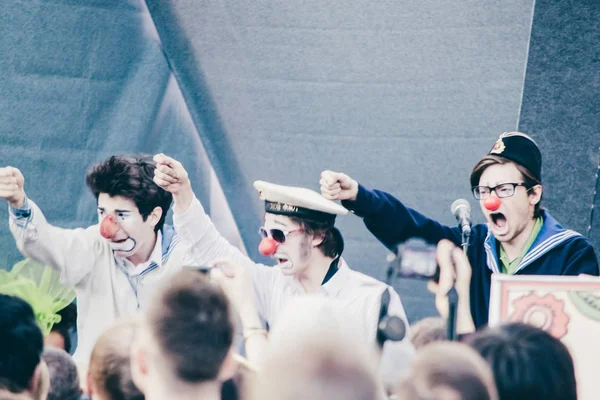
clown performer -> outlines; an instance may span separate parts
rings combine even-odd
[[[543,188],[541,176],[542,168],[542,156],[537,144],[528,136],[519,132],[502,133],[489,152],[473,168],[470,179],[473,195],[479,202],[487,223],[473,226],[467,254],[472,268],[470,287],[470,309],[476,328],[487,325],[490,294],[491,274],[498,273],[517,275],[577,275],[582,274],[599,275],[599,267],[593,248],[588,240],[577,232],[565,229],[541,206]],[[459,228],[445,226],[408,207],[388,193],[376,190],[369,190],[345,174],[331,171],[324,171],[321,175],[321,192],[327,199],[340,200],[345,207],[362,218],[369,231],[390,249],[412,237],[419,237],[431,243],[437,243],[442,239],[448,239],[457,246],[461,245],[461,232]],[[440,289],[430,281],[430,289],[435,292]]]
[[[78,346],[73,358],[81,365],[87,365],[91,351],[98,336],[113,324],[116,319],[136,314],[147,305],[157,286],[183,265],[184,260],[191,249],[193,238],[177,234],[195,231],[189,225],[194,222],[182,217],[178,204],[189,203],[187,191],[180,191],[181,187],[171,186],[168,192],[157,186],[152,179],[161,174],[151,156],[113,156],[89,169],[86,179],[87,185],[97,200],[98,223],[85,229],[63,229],[50,224],[38,206],[26,196],[24,189],[24,177],[16,167],[0,167],[0,197],[8,200],[10,229],[22,254],[50,266],[60,273],[61,282],[74,287],[77,295],[77,310]],[[173,219],[174,227],[163,224],[173,199],[175,203]]]
[[[185,236],[200,238],[193,249],[194,257],[193,262],[197,265],[213,265],[217,261],[236,266],[246,274],[252,283],[243,290],[243,283],[233,295],[239,298],[232,300],[240,316],[245,341],[252,340],[265,340],[266,335],[265,324],[273,328],[282,316],[284,308],[294,297],[308,294],[325,297],[342,303],[357,323],[357,327],[372,344],[377,343],[383,292],[389,292],[388,316],[398,317],[406,330],[405,340],[383,341],[384,348],[391,347],[390,353],[408,362],[412,356],[413,351],[409,336],[407,319],[398,294],[382,282],[351,269],[342,257],[344,246],[342,235],[334,225],[337,215],[347,214],[347,210],[337,203],[325,199],[318,193],[308,189],[278,185],[257,180],[254,185],[265,204],[264,226],[259,230],[262,240],[258,250],[264,255],[272,257],[278,263],[273,267],[255,263],[227,241],[217,230],[199,202],[192,194],[187,173],[180,163],[166,157],[156,158],[161,171],[163,165],[169,167],[168,179],[157,178],[155,182],[166,190],[184,185],[190,191],[188,203],[179,204],[183,212],[180,217],[196,222],[186,226]],[[249,354],[251,360],[256,361],[256,357]]]

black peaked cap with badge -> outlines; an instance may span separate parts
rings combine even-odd
[[[539,148],[533,139],[524,133],[518,132],[506,132],[501,134],[496,142],[487,155],[493,155],[505,158],[518,164],[524,167],[531,172],[536,179],[540,182],[542,181],[542,156]]]

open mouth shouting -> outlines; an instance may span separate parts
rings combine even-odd
[[[282,270],[286,270],[291,269],[293,265],[291,261],[287,258],[287,255],[283,254],[276,254],[273,256],[276,260],[278,265]]]
[[[506,217],[503,213],[499,212],[493,212],[488,215],[489,226],[492,232],[495,236],[500,237],[504,236],[508,233],[509,229],[509,225],[508,221]]]

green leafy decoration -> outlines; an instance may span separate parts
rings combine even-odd
[[[76,296],[75,289],[64,285],[60,282],[60,274],[50,267],[28,258],[14,265],[10,271],[0,270],[0,293],[18,297],[28,302],[33,308],[39,325],[45,335],[49,334],[54,324],[60,322],[61,316],[57,313],[73,302]]]

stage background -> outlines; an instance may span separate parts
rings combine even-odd
[[[389,191],[407,204],[444,223],[455,224],[449,208],[454,199],[464,197],[472,203],[475,222],[482,222],[482,215],[469,190],[469,174],[476,161],[490,149],[500,132],[520,129],[538,140],[544,157],[545,205],[559,221],[591,238],[597,249],[600,244],[600,216],[592,217],[593,204],[599,207],[597,174],[600,157],[599,101],[600,5],[596,0],[567,1],[533,0],[474,1],[428,0],[413,2],[351,0],[290,2],[257,0],[210,1],[176,0],[4,0],[0,12],[0,164],[17,166],[25,174],[27,195],[39,204],[51,223],[67,228],[85,226],[96,222],[95,203],[84,184],[87,167],[115,153],[163,152],[180,160],[189,171],[196,193],[226,236],[256,260],[265,261],[256,250],[263,209],[251,182],[258,179],[318,189],[319,173],[325,169],[344,171],[367,186]],[[369,234],[358,217],[350,215],[337,220],[347,244],[344,256],[352,268],[383,279],[387,250]],[[395,282],[411,322],[436,312],[423,282],[399,281]],[[8,268],[21,257],[8,230],[6,204],[0,210],[0,266]]]

